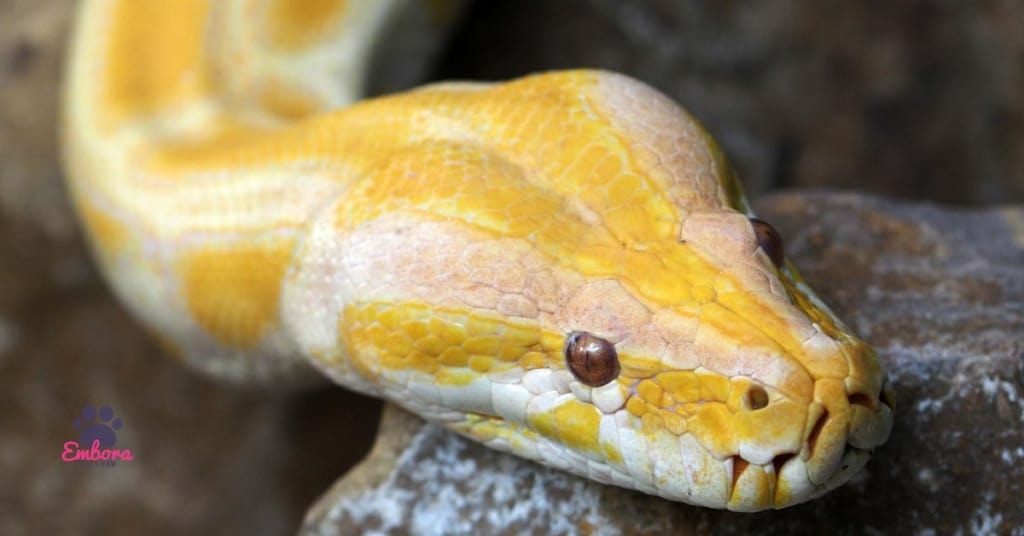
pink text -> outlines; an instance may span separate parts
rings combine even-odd
[[[80,447],[76,441],[69,441],[64,443],[64,448],[61,457],[64,462],[87,461],[129,461],[133,460],[133,455],[130,449],[114,449],[100,448],[100,444],[99,440],[94,440],[90,448],[86,449]]]

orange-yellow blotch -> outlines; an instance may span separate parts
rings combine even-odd
[[[833,339],[842,340],[848,340],[851,336],[838,328],[830,315],[826,313],[811,301],[787,278],[781,278],[781,281],[786,289],[789,296],[796,302],[797,306],[807,314],[810,319],[814,321],[824,334]],[[790,271],[797,281],[803,281],[792,265],[789,266]],[[844,372],[838,375],[841,377],[847,373]],[[811,372],[817,374],[817,370]]]
[[[538,329],[533,326],[519,326],[518,325],[506,325],[501,337],[503,342],[507,344],[515,345],[524,347],[536,344],[540,341],[540,334]]]
[[[78,206],[80,217],[88,230],[87,234],[91,237],[93,246],[105,257],[109,255],[115,254],[127,245],[131,236],[131,231],[125,226],[108,213],[97,207],[91,202],[85,199],[80,199]]]
[[[140,113],[152,113],[180,103],[201,97],[210,91],[211,83],[204,57],[207,14],[210,4],[207,0],[153,1],[121,0],[114,6],[109,29],[109,50],[103,55],[107,72],[96,76],[106,84],[101,93],[106,110],[114,123]]]
[[[555,407],[553,411],[558,438],[565,444],[576,449],[594,452],[600,452],[598,440],[600,421],[600,411],[592,405],[583,403],[574,399],[570,399]]]
[[[655,204],[648,203],[644,204],[624,204],[608,209],[604,218],[607,224],[615,229],[616,236],[627,243],[647,241],[657,238],[667,238],[670,234],[678,229],[678,224],[671,223],[673,214],[666,214],[660,215],[654,212],[659,206]]]
[[[733,417],[723,403],[705,403],[698,406],[694,414],[688,421],[688,428],[700,441],[712,455],[720,459],[733,455],[738,451],[736,433]]]
[[[394,330],[398,327],[400,320],[399,308],[395,307],[387,307],[382,310],[379,310],[376,315],[376,320],[381,327],[386,330]],[[377,309],[374,307],[369,305],[368,309]]]
[[[463,348],[469,353],[473,354],[490,355],[497,355],[502,343],[501,337],[495,335],[482,335],[467,339],[463,344]]]
[[[817,415],[823,420],[808,421],[808,440],[812,455],[819,451],[834,452],[840,452],[844,448],[845,436],[852,414],[845,388],[841,380],[822,378],[815,381],[814,401],[823,408],[824,412]]]
[[[702,369],[698,369],[696,372],[700,387],[700,399],[707,401],[715,401],[724,402],[728,400],[730,388],[730,380],[725,376]]]
[[[622,455],[619,449],[611,442],[604,441],[600,443],[602,453],[603,453],[606,460],[613,463],[622,463],[623,461]]]
[[[434,375],[436,383],[443,386],[464,386],[472,383],[475,379],[480,378],[478,374],[467,369],[453,368],[442,368],[437,369]]]
[[[717,296],[715,290],[708,286],[698,285],[691,289],[695,300],[702,304],[711,302],[715,300]]]
[[[746,410],[750,404],[751,400],[748,394],[751,388],[758,385],[748,377],[738,376],[730,379],[729,395],[725,405],[734,413]]]
[[[281,119],[288,120],[297,120],[309,116],[319,109],[318,104],[309,96],[296,89],[290,88],[279,83],[269,82],[260,87],[259,102],[269,113]]]
[[[466,423],[461,428],[469,435],[478,441],[485,442],[489,441],[497,437],[502,437],[508,435],[507,430],[495,425],[490,419],[484,418],[474,415],[468,415]]]
[[[462,347],[454,346],[447,347],[440,355],[438,359],[441,364],[448,367],[464,367],[468,364],[469,356]]]
[[[682,417],[674,413],[668,412],[662,412],[662,418],[666,428],[672,433],[679,436],[687,432],[686,420]]]
[[[648,405],[644,401],[639,398],[634,396],[629,398],[626,404],[626,408],[628,412],[635,416],[640,417],[648,411]]]
[[[885,376],[881,369],[881,365],[873,348],[864,344],[860,344],[846,353],[849,370],[849,374],[845,382],[848,393],[871,394],[877,394],[881,392],[882,382]]]
[[[553,256],[568,255],[563,238],[566,233],[598,233],[562,209],[563,199],[524,180],[522,168],[480,147],[446,145],[432,142],[402,143],[397,134],[362,151],[368,153],[381,150],[378,144],[386,146],[396,145],[403,148],[385,162],[374,162],[374,181],[352,191],[344,203],[338,204],[336,212],[337,227],[348,230],[362,222],[372,220],[387,212],[416,209],[421,217],[463,222],[468,229],[493,235],[517,238],[533,236],[541,250]],[[357,116],[370,120],[366,105],[359,104],[334,116],[328,122],[354,121]],[[364,140],[350,140],[350,151],[360,150],[354,143],[369,143]],[[332,138],[348,136],[348,128],[339,133],[329,132]],[[391,116],[399,112],[378,110],[381,115]],[[422,133],[406,133],[411,137],[424,137]],[[385,133],[377,133],[367,126],[371,133],[385,138]],[[542,237],[547,232],[552,234],[550,238]]]
[[[527,353],[526,349],[522,347],[505,344],[499,350],[496,357],[503,362],[513,362],[517,361]]]
[[[221,249],[211,248],[198,250],[184,255],[179,264],[183,288],[188,308],[197,324],[218,341],[231,348],[248,349],[257,345],[269,329],[277,324],[281,287],[293,248],[292,240],[282,240],[260,244],[230,244]]]
[[[555,353],[561,356],[565,342],[565,335],[557,333],[544,332],[541,337],[541,341],[540,345],[542,349],[549,353]]]
[[[468,367],[472,370],[479,373],[484,373],[490,371],[493,366],[495,360],[491,357],[483,355],[471,355],[468,360]]]
[[[700,385],[697,377],[695,373],[691,371],[671,371],[662,373],[657,375],[656,380],[675,401],[680,403],[695,402],[700,399]]]
[[[744,463],[741,458],[735,458],[734,463],[733,475],[734,481],[732,494],[729,501],[730,509],[741,509],[745,511],[751,511],[771,506],[775,488],[774,470],[771,465],[765,466]]]
[[[554,358],[551,352],[538,351],[543,334],[536,327],[496,317],[487,317],[481,314],[467,314],[464,310],[435,307],[420,302],[386,303],[372,302],[346,305],[338,329],[345,334],[344,340],[353,358],[364,361],[364,367],[397,370],[412,370],[435,375],[435,381],[447,385],[463,385],[487,373],[505,371],[512,365],[526,370],[548,366]],[[527,347],[511,344],[525,341],[534,341]]]
[[[546,367],[548,363],[549,358],[547,354],[540,352],[533,351],[525,354],[519,361],[520,366],[525,370],[532,370]]]
[[[543,436],[551,438],[556,438],[556,427],[553,414],[549,411],[528,412],[527,421],[529,425],[534,431]]]
[[[659,431],[664,428],[663,421],[661,417],[661,412],[652,408],[652,410],[644,414],[641,418],[642,426],[644,430],[655,431]]]
[[[387,342],[391,337],[390,332],[384,328],[379,324],[368,324],[364,322],[356,322],[351,324],[351,331],[357,334],[368,343],[379,347]]]
[[[622,174],[610,181],[607,187],[607,197],[609,201],[620,202],[627,201],[641,188],[642,184],[640,177],[634,174]]]
[[[693,300],[689,281],[682,275],[667,270],[663,261],[657,254],[634,252],[624,258],[624,273],[631,274],[631,282],[625,286],[635,288],[641,295],[658,303],[671,304],[687,303]]]
[[[657,406],[661,405],[664,389],[654,381],[650,380],[645,380],[640,382],[637,388],[638,393],[643,400],[652,405]]]
[[[496,333],[500,325],[493,317],[486,317],[478,314],[474,314],[467,317],[464,324],[467,338],[472,337]]]
[[[428,373],[433,373],[440,369],[440,367],[436,360],[436,356],[424,354],[425,353],[415,350],[413,350],[408,356],[406,360],[406,367],[412,370],[419,370]]]
[[[440,356],[449,346],[444,341],[433,335],[427,335],[417,340],[415,340],[414,345],[417,350],[432,356]]]
[[[414,319],[411,320],[407,320],[401,325],[405,335],[406,336],[415,341],[427,336],[429,332],[429,330],[426,320]]]
[[[314,44],[325,37],[338,23],[347,8],[347,0],[273,0],[268,9],[266,22],[271,45],[284,50],[296,51]]]
[[[797,352],[801,350],[802,342],[792,336],[792,330],[785,319],[780,316],[773,308],[764,302],[759,295],[740,291],[721,292],[716,296],[716,301],[727,309],[733,311],[751,325],[767,335],[779,345],[790,352]]]
[[[803,404],[786,399],[781,399],[760,410],[747,410],[734,413],[734,421],[736,433],[739,440],[756,441],[764,448],[776,450],[780,452],[799,452],[807,420],[808,406]]]
[[[703,304],[700,310],[700,320],[708,329],[718,332],[720,339],[731,343],[738,344],[745,348],[760,349],[767,352],[774,353],[778,351],[780,343],[793,344],[794,338],[788,333],[768,333],[760,331],[750,319],[762,314],[768,314],[762,305],[754,304],[752,299],[733,303],[727,307],[723,305],[723,298],[726,294],[719,293],[715,302]],[[801,352],[799,345],[787,347],[795,353]]]
[[[657,374],[660,369],[660,362],[652,359],[625,357],[627,356],[620,356],[620,364],[621,370],[620,375],[627,378],[649,378]]]
[[[460,345],[468,337],[466,327],[456,321],[446,321],[436,317],[431,317],[428,323],[431,333],[449,345]]]
[[[380,365],[386,368],[394,370],[399,369],[411,369],[414,363],[410,363],[407,358],[416,350],[409,338],[393,333],[377,329],[376,325],[365,331],[372,344],[372,347],[376,349]],[[354,334],[358,332],[353,330]]]

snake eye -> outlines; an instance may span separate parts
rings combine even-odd
[[[773,226],[757,218],[750,218],[758,243],[761,248],[777,268],[782,268],[784,261],[784,250],[782,238]]]
[[[564,352],[568,368],[581,383],[594,387],[604,385],[616,378],[620,371],[620,366],[614,345],[608,341],[585,332],[573,332],[568,336]]]

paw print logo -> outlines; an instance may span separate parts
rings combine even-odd
[[[81,416],[74,420],[73,427],[80,432],[79,445],[86,447],[91,446],[97,439],[102,448],[112,448],[116,442],[116,431],[122,427],[122,422],[120,418],[114,418],[114,410],[109,406],[102,406],[97,410],[93,405],[86,405],[83,410]]]

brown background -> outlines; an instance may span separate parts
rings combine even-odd
[[[59,75],[73,3],[67,0],[0,0],[0,438],[0,533],[283,533],[297,526],[305,507],[368,448],[375,425],[376,404],[334,388],[299,396],[252,391],[214,383],[190,373],[164,357],[111,298],[90,261],[65,199],[56,143],[56,107]],[[696,115],[721,142],[753,195],[779,188],[831,187],[963,205],[1021,202],[1024,192],[1024,4],[1011,1],[731,2],[522,0],[477,2],[470,8],[434,71],[434,78],[499,79],[553,68],[598,67],[627,72],[669,94]],[[59,462],[60,444],[75,437],[70,423],[86,403],[113,405],[125,423],[117,445],[131,448],[139,459],[115,468],[72,467]]]

